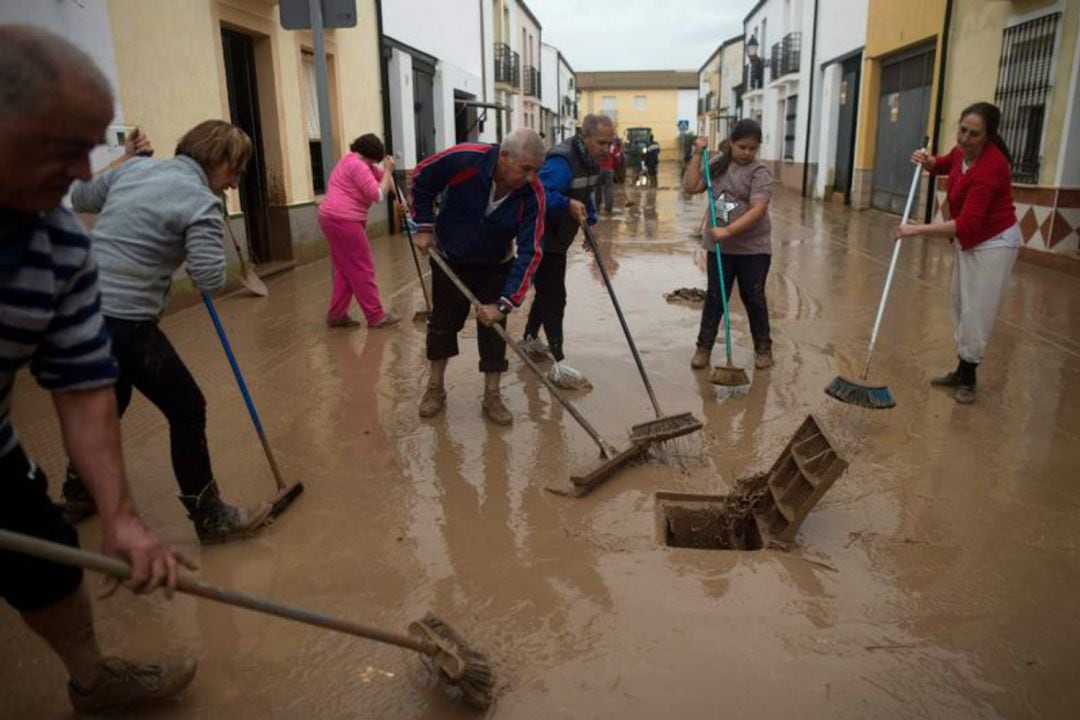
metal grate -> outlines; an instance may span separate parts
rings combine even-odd
[[[524,82],[523,86],[524,94],[528,96],[540,97],[541,93],[541,78],[540,71],[535,67],[527,64],[524,68]]]
[[[994,103],[1002,110],[1000,133],[1013,154],[1013,180],[1018,183],[1037,184],[1041,162],[1040,152],[1043,134],[1047,99],[1051,85],[1051,71],[1057,26],[1061,12],[1046,15],[1031,21],[1005,29]]]
[[[507,84],[517,88],[521,86],[520,71],[520,55],[504,43],[495,43],[494,58],[495,81]]]

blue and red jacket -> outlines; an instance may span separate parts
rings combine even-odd
[[[417,165],[412,177],[411,198],[412,215],[419,231],[434,233],[438,248],[452,265],[479,267],[500,265],[512,253],[516,242],[516,257],[500,298],[516,308],[528,293],[534,272],[542,257],[542,240],[544,231],[545,199],[543,188],[536,179],[511,192],[493,213],[486,215],[499,154],[499,145],[464,143],[427,158]],[[441,195],[437,218],[434,209],[435,199]]]

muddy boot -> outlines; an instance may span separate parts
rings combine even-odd
[[[961,376],[963,361],[960,360],[955,370],[946,374],[932,378],[930,382],[932,386],[953,388],[961,386]]]
[[[239,508],[226,504],[220,497],[216,481],[211,481],[198,496],[183,495],[179,496],[194,524],[199,541],[202,545],[221,543],[250,536],[259,530],[268,519],[271,509],[271,503],[263,503],[251,508]]]
[[[95,503],[79,476],[70,465],[66,472],[66,476],[62,487],[63,515],[68,523],[74,525],[97,513]]]
[[[510,426],[513,422],[513,416],[505,406],[502,401],[500,393],[485,392],[482,402],[483,414],[488,420],[497,425],[504,426]]]
[[[138,663],[115,657],[105,657],[99,666],[94,680],[90,686],[85,688],[79,686],[72,680],[68,685],[68,696],[71,704],[78,713],[101,714],[161,701],[179,692],[189,685],[196,673],[197,663],[193,658],[177,658],[167,659],[159,663]]]
[[[971,404],[975,402],[976,394],[976,373],[977,363],[972,363],[961,360],[959,368],[959,383],[956,390],[955,397],[956,402],[963,404]]]
[[[771,339],[764,339],[760,340],[754,339],[755,355],[755,368],[760,369],[766,369],[771,368],[774,364],[772,353],[772,344]]]
[[[428,386],[422,398],[419,408],[419,414],[421,418],[430,418],[439,414],[445,408],[446,392],[443,387],[438,387]]]
[[[691,361],[691,365],[692,369],[703,369],[709,366],[711,351],[701,346],[697,346]]]

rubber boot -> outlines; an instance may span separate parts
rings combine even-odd
[[[760,369],[767,369],[772,367],[774,363],[772,353],[772,343],[770,338],[763,339],[754,339],[755,357],[755,368]]]
[[[485,392],[482,402],[482,410],[485,417],[491,422],[497,425],[504,426],[510,426],[513,422],[513,416],[503,403],[500,393],[496,392]]]
[[[976,394],[976,369],[978,364],[961,360],[959,368],[960,382],[956,390],[955,397],[956,402],[963,404],[971,404],[975,402]]]
[[[193,658],[174,658],[152,663],[146,662],[134,662],[115,657],[106,657],[101,662],[89,687],[80,687],[72,680],[68,685],[68,698],[73,707],[78,713],[98,715],[158,702],[178,693],[190,684],[196,673],[197,663]]]
[[[962,369],[964,364],[964,360],[959,360],[956,369],[943,375],[932,378],[930,382],[932,386],[941,387],[949,387],[954,388],[961,385]]]
[[[703,369],[709,366],[711,352],[709,350],[701,346],[697,346],[691,361],[691,365],[692,369]]]
[[[69,465],[66,471],[65,481],[62,486],[63,516],[68,523],[74,525],[91,516],[96,514],[96,505],[92,497],[81,480],[77,472]]]
[[[259,530],[268,518],[271,510],[271,504],[267,502],[251,508],[238,508],[227,504],[221,499],[216,481],[211,481],[198,496],[180,495],[180,499],[187,510],[189,518],[193,521],[199,541],[205,545],[225,542],[250,536]]]

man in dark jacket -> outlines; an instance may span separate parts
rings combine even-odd
[[[648,178],[648,185],[654,188],[658,187],[658,171],[659,157],[661,150],[659,143],[655,140],[654,136],[650,133],[648,146],[645,151],[644,157]]]
[[[413,241],[419,250],[438,252],[483,305],[477,314],[480,371],[486,374],[482,409],[488,420],[499,425],[510,425],[514,419],[500,398],[500,376],[508,367],[503,340],[492,327],[496,322],[505,325],[506,315],[523,301],[542,255],[545,196],[536,174],[543,161],[545,148],[536,132],[522,127],[510,133],[500,146],[465,142],[418,163],[412,178],[412,210],[417,229]],[[431,364],[431,378],[418,410],[421,417],[433,417],[443,410],[445,402],[444,374],[448,358],[458,355],[457,335],[469,315],[469,302],[437,265],[432,265],[432,311],[428,322],[427,357]],[[440,208],[436,217],[434,202],[440,196]]]
[[[581,222],[596,223],[596,215],[593,194],[601,176],[598,161],[610,148],[614,135],[614,124],[608,116],[590,114],[585,117],[579,134],[560,143],[549,152],[539,175],[547,201],[544,238],[544,258],[537,269],[534,279],[536,291],[526,327],[523,347],[532,354],[542,354],[545,349],[537,338],[542,324],[554,362],[548,377],[559,386],[570,388],[588,384],[584,377],[566,363],[563,348],[563,321],[567,295],[565,283],[567,252],[578,232]]]

